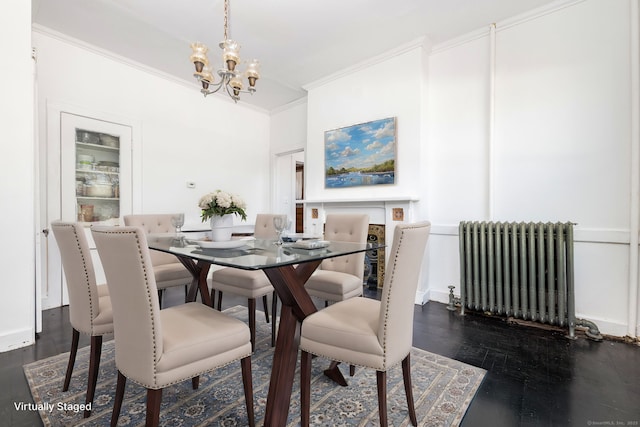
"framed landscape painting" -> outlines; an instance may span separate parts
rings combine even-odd
[[[339,188],[357,186],[388,184],[394,184],[396,171],[395,167],[396,149],[396,118],[392,117],[332,130],[325,132],[325,188]]]

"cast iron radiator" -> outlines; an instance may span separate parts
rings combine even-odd
[[[573,223],[477,222],[463,222],[459,226],[460,272],[460,299],[461,315],[466,309],[569,328],[568,338],[575,338],[575,326],[587,326],[586,336],[595,340],[603,339],[594,322],[575,318],[573,228]],[[453,287],[450,287],[450,308],[454,306]]]

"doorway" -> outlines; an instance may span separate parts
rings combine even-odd
[[[296,233],[304,233],[304,165],[304,161],[296,161],[295,168],[295,198],[296,202],[295,217],[295,226],[294,228]]]
[[[275,155],[274,165],[274,193],[272,212],[286,214],[293,222],[291,228],[288,232],[303,232],[304,228],[304,152],[302,149]]]

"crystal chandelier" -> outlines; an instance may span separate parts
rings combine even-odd
[[[192,52],[190,59],[195,66],[196,71],[193,76],[201,83],[202,87],[201,92],[205,97],[210,94],[215,93],[224,88],[229,96],[236,102],[240,99],[240,93],[254,93],[256,80],[260,78],[259,69],[259,61],[255,59],[249,62],[244,73],[236,68],[240,62],[240,58],[239,54],[240,46],[238,42],[228,38],[228,30],[229,0],[224,0],[224,39],[219,45],[223,52],[223,62],[224,66],[216,71],[220,79],[216,83],[206,54],[209,48],[204,44],[197,42],[191,44]],[[248,83],[248,88],[244,90],[244,85],[243,78],[247,77]]]

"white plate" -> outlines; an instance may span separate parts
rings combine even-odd
[[[203,248],[228,249],[241,247],[245,245],[254,239],[252,236],[248,238],[234,239],[227,241],[214,241],[201,239],[195,240],[189,240],[189,241]]]
[[[330,241],[320,240],[299,240],[292,244],[292,247],[302,249],[310,249],[308,250],[325,248],[330,245]]]

